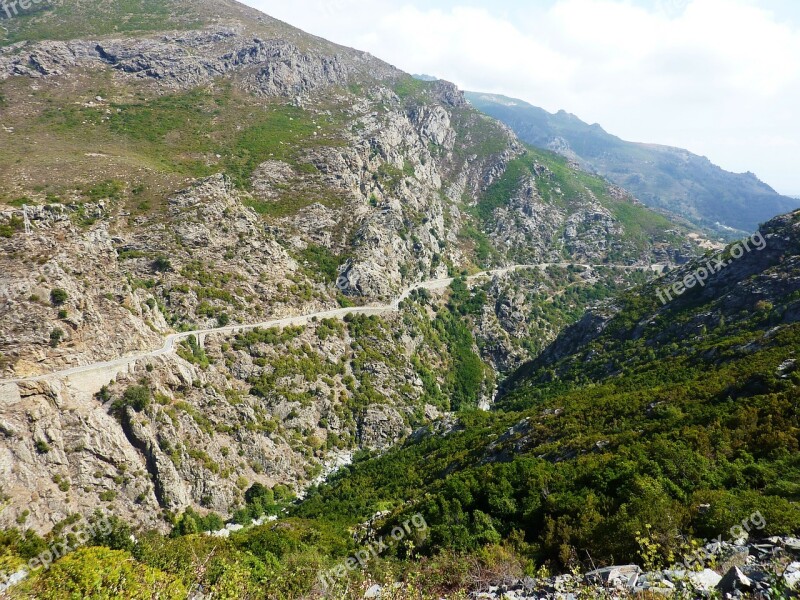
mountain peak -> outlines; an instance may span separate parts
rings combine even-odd
[[[477,108],[507,124],[527,143],[561,152],[588,170],[596,172],[634,193],[636,197],[647,205],[679,215],[702,227],[708,228],[726,236],[752,231],[761,223],[772,217],[796,208],[798,204],[795,199],[782,196],[751,173],[738,174],[725,171],[705,157],[698,156],[684,149],[662,145],[627,142],[607,132],[598,124],[589,125],[576,116],[563,110],[553,114],[520,101],[478,93],[468,93],[468,98]]]

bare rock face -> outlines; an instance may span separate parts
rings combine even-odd
[[[158,506],[143,458],[130,444],[119,423],[91,397],[66,385],[42,383],[16,385],[0,384],[0,402],[3,408],[2,427],[0,434],[0,478],[3,483],[3,491],[14,500],[5,507],[0,519],[4,527],[12,526],[19,521],[44,532],[73,513],[88,514],[105,502],[122,518],[135,520],[149,527],[159,526]]]
[[[112,239],[104,224],[85,234],[74,229],[68,219],[62,219],[58,211],[48,211],[41,207],[32,214],[36,229],[31,236],[17,235],[7,240],[1,240],[0,271],[0,319],[3,323],[0,346],[7,367],[14,364],[17,375],[32,375],[52,370],[55,365],[71,366],[154,347],[161,343],[161,337],[152,330],[164,321],[156,315],[142,318],[138,315],[148,312],[141,293],[124,285],[125,278],[120,269]],[[56,289],[65,291],[64,301],[52,302],[51,295]],[[59,344],[52,344],[54,331],[60,331]],[[127,331],[126,336],[117,336],[117,331]]]
[[[364,446],[372,448],[386,449],[411,432],[405,428],[403,418],[391,407],[375,405],[367,408],[364,412],[359,425],[359,439]]]
[[[320,321],[281,334],[278,330],[235,335],[209,334],[200,341],[208,364],[197,364],[185,344],[178,353],[144,358],[117,371],[70,376],[65,382],[1,384],[0,399],[4,407],[0,421],[0,474],[3,478],[2,492],[12,499],[11,508],[0,513],[0,526],[11,526],[24,515],[27,526],[45,532],[68,514],[92,512],[94,507],[103,505],[122,517],[147,527],[166,527],[161,515],[193,508],[230,516],[243,502],[243,491],[255,481],[266,485],[287,484],[300,493],[334,455],[355,448],[385,449],[410,433],[409,420],[415,410],[438,416],[438,409],[424,405],[423,386],[411,362],[420,342],[405,338],[400,351],[389,329],[399,327],[399,316],[384,322],[365,320],[351,323]],[[149,399],[144,405],[125,404],[126,391],[143,385]],[[368,327],[371,332],[358,338],[363,351],[352,348],[350,328]],[[357,411],[351,403],[355,394],[368,395],[374,404]]]
[[[141,39],[124,38],[98,41],[80,40],[65,42],[20,43],[5,49],[0,56],[0,80],[14,75],[41,78],[63,75],[70,68],[106,65],[125,74],[175,89],[185,89],[208,83],[221,76],[237,77],[247,89],[263,95],[292,97],[307,94],[321,88],[346,84],[352,76],[363,75],[366,70],[395,77],[400,73],[377,60],[351,50],[341,49],[343,56],[326,54],[313,49],[303,50],[287,40],[247,38],[234,28],[215,27],[209,29]]]
[[[127,407],[122,417],[122,426],[131,444],[141,452],[145,459],[155,484],[154,491],[161,506],[168,510],[180,511],[191,505],[192,499],[172,460],[162,451],[155,437],[149,429],[139,420],[133,408]]]

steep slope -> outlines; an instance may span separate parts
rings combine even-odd
[[[380,453],[363,452],[300,503],[288,507],[285,489],[248,488],[245,507],[236,514],[242,523],[267,510],[280,518],[221,538],[195,534],[201,529],[215,529],[219,522],[189,510],[176,520],[172,537],[141,533],[134,544],[128,527],[116,520],[90,538],[93,545],[36,574],[12,590],[12,598],[55,597],[66,581],[80,593],[91,585],[80,573],[115,577],[121,563],[135,570],[119,585],[130,595],[147,574],[166,598],[185,597],[185,588],[233,598],[362,598],[376,593],[378,582],[396,598],[559,598],[567,594],[590,597],[713,596],[738,583],[741,598],[796,597],[798,540],[790,535],[800,531],[800,420],[796,356],[800,334],[800,212],[772,220],[744,246],[734,246],[670,272],[663,279],[630,290],[593,311],[522,371],[494,411],[447,415],[415,431],[402,445]],[[446,308],[422,294],[409,298],[403,317],[412,340],[431,334],[422,315],[432,310],[443,313],[435,331],[446,332],[454,315],[471,320],[485,305],[480,285],[471,291],[458,279],[452,284]],[[5,564],[17,565],[45,542],[8,531]],[[716,271],[665,304],[658,292],[699,275],[703,268]],[[646,567],[643,575],[635,564],[583,577],[576,572],[629,561]],[[367,325],[375,335],[376,321],[347,324],[353,339],[366,340],[356,329]],[[131,419],[150,429],[152,412],[137,409]],[[700,572],[673,566],[685,560],[708,569]],[[234,342],[266,349],[266,342],[241,338]]]
[[[724,171],[705,158],[678,148],[628,142],[606,132],[598,124],[590,125],[563,111],[553,114],[520,100],[476,92],[469,92],[465,95],[473,106],[508,125],[524,141],[538,147],[550,149],[574,160],[583,168],[601,175],[629,190],[646,205],[684,216],[700,226],[715,230],[730,237],[754,231],[760,223],[798,207],[797,199],[781,196],[751,173],[737,174]],[[726,231],[728,227],[739,231]]]
[[[797,344],[800,333],[800,215],[800,211],[768,222],[743,256],[733,245],[720,256],[730,264],[664,306],[658,298],[658,290],[682,281],[710,261],[711,257],[687,265],[657,282],[632,290],[568,328],[546,352],[522,371],[513,388],[498,401],[495,414],[471,415],[414,435],[403,447],[356,465],[309,497],[296,514],[335,523],[351,523],[371,516],[378,507],[390,508],[375,528],[382,532],[419,512],[430,527],[421,548],[427,553],[457,549],[472,551],[494,540],[514,538],[530,555],[568,565],[589,555],[595,562],[664,559],[680,553],[683,536],[716,537],[758,510],[767,523],[760,535],[790,534],[800,529],[800,414],[798,408]]]
[[[42,5],[37,15],[7,23],[19,36],[64,40],[19,41],[0,52],[0,190],[0,377],[22,381],[0,384],[4,407],[0,467],[8,503],[0,521],[46,531],[74,513],[87,514],[99,505],[134,523],[163,528],[170,517],[188,508],[230,516],[244,505],[251,484],[288,485],[295,494],[329,465],[358,449],[385,448],[442,413],[491,403],[498,381],[537,352],[591,303],[642,279],[649,266],[683,262],[698,251],[697,239],[617,189],[549,152],[525,148],[507,128],[470,108],[457,88],[444,82],[419,82],[369,55],[328,43],[232,2],[106,2],[95,5],[74,1]],[[453,291],[422,296],[396,314],[348,321],[319,321],[281,331],[240,331],[188,338],[172,351],[107,370],[102,362],[159,348],[168,333],[257,323],[283,316],[308,315],[342,306],[392,301],[412,283],[515,263],[554,264],[550,270],[499,276],[476,291],[468,309],[450,307]],[[32,380],[29,376],[101,362],[100,367],[77,376]]]

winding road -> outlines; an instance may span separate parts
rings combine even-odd
[[[233,334],[255,329],[304,325],[313,319],[342,318],[348,315],[378,315],[397,312],[402,301],[409,297],[412,292],[419,289],[436,290],[447,288],[456,278],[449,277],[419,282],[405,289],[401,295],[389,304],[341,308],[275,319],[253,324],[245,324],[175,333],[167,335],[162,347],[152,351],[135,354],[107,361],[93,363],[44,374],[14,379],[0,380],[0,386],[30,382],[54,380],[65,380],[71,376],[95,373],[99,374],[118,372],[144,359],[157,357],[174,353],[177,345],[192,336],[196,336],[200,340],[211,334]],[[525,269],[545,269],[549,267],[560,267],[579,266],[587,268],[609,267],[633,270],[659,271],[663,265],[591,265],[575,263],[542,263],[536,264],[515,265],[481,272],[468,276],[467,280],[474,280],[506,274],[513,271]]]

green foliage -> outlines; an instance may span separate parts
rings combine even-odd
[[[279,513],[281,508],[285,506],[286,501],[290,500],[294,496],[285,494],[282,486],[277,487],[277,495],[274,490],[266,487],[259,483],[255,483],[244,493],[245,501],[245,506],[234,513],[234,522],[242,524],[249,524],[253,520],[265,515],[275,515]]]
[[[136,562],[128,552],[99,548],[82,548],[58,561],[46,570],[40,570],[29,580],[22,583],[18,593],[45,600],[60,600],[66,598],[81,598],[87,600],[111,600],[123,593],[125,598],[131,600],[148,600],[155,598],[182,600],[187,597],[188,590],[178,579],[161,571]]]
[[[56,329],[51,330],[49,338],[50,338],[50,346],[54,348],[58,347],[65,334],[63,330],[59,328],[54,328]]]
[[[323,341],[333,336],[336,337],[341,337],[345,329],[343,322],[337,319],[330,319],[326,318],[321,321],[316,330],[318,338]]]
[[[496,261],[500,254],[493,246],[488,236],[483,232],[470,225],[466,225],[462,229],[459,235],[460,239],[469,240],[474,246],[474,252],[477,260],[477,264],[482,267],[487,267]]]
[[[22,218],[18,215],[14,214],[5,222],[0,224],[0,237],[5,238],[10,238],[17,232],[24,230],[24,223]]]
[[[431,83],[420,80],[410,76],[400,76],[393,86],[394,91],[402,100],[421,99],[426,91],[430,88]]]
[[[173,270],[171,263],[169,259],[163,256],[158,256],[153,263],[153,269],[156,271],[161,273],[168,272]]]
[[[304,327],[294,326],[282,328],[273,327],[268,329],[256,328],[241,334],[237,334],[233,344],[234,350],[246,350],[253,356],[259,356],[255,347],[260,344],[285,344],[295,339],[301,335],[304,330]]]
[[[205,351],[200,345],[195,335],[190,335],[186,340],[182,341],[177,350],[177,354],[186,361],[199,366],[204,369],[209,367],[210,363],[209,359]]]
[[[143,385],[132,385],[126,389],[121,399],[115,402],[113,409],[117,412],[123,411],[125,407],[129,406],[138,412],[145,412],[149,408],[151,401],[151,392],[149,388]]]
[[[50,295],[51,303],[56,306],[64,304],[68,298],[68,293],[64,290],[60,288],[56,288],[51,290]]]
[[[336,255],[329,249],[323,246],[315,245],[311,244],[300,252],[300,258],[311,266],[313,274],[321,274],[324,282],[333,283],[337,279],[339,265],[344,262],[343,258]]]
[[[86,545],[93,546],[103,546],[115,550],[133,551],[135,545],[132,538],[133,534],[132,527],[113,514],[103,514],[98,511],[88,520],[92,526],[86,529],[92,534]]]
[[[452,359],[452,367],[445,377],[447,394],[450,398],[450,405],[453,410],[476,408],[484,389],[484,383],[489,377],[489,370],[474,350],[475,343],[469,322],[464,317],[479,315],[486,301],[486,293],[480,290],[473,294],[466,285],[465,279],[457,278],[452,282],[450,290],[449,310],[438,312],[434,325],[441,335]]]
[[[668,562],[684,551],[682,536],[716,537],[759,510],[767,524],[760,535],[795,533],[800,527],[799,480],[800,424],[798,378],[775,373],[800,343],[800,325],[790,324],[770,333],[769,342],[760,342],[771,317],[765,313],[746,314],[679,346],[671,344],[664,331],[707,308],[689,304],[654,319],[646,314],[658,306],[638,289],[625,296],[625,307],[606,329],[604,335],[578,355],[530,373],[501,401],[495,414],[462,413],[459,425],[450,434],[420,437],[379,457],[356,463],[329,484],[310,494],[295,514],[350,526],[399,498],[414,507],[393,513],[387,527],[421,511],[430,527],[421,550],[434,554],[444,549],[471,552],[500,537],[521,531],[533,557],[568,565],[578,553],[588,552],[594,560]],[[469,296],[460,282],[452,288],[450,314],[471,313]],[[657,347],[648,342],[657,334],[663,338]],[[698,511],[700,504],[711,504],[712,510]]]
[[[225,522],[218,514],[211,512],[205,515],[200,515],[190,507],[176,521],[171,534],[174,537],[196,534],[202,532],[211,532],[218,531],[224,528]]]
[[[85,189],[82,194],[90,201],[95,202],[106,199],[115,200],[119,200],[125,187],[122,182],[114,180],[106,180]]]
[[[296,154],[305,147],[313,143],[315,132],[319,133],[316,124],[309,114],[302,109],[285,105],[272,107],[261,120],[240,132],[233,142],[227,162],[227,171],[240,187],[249,187],[249,178],[256,166],[268,158],[288,161],[294,163]]]
[[[47,550],[47,541],[41,537],[31,529],[26,529],[23,533],[16,529],[7,529],[0,532],[0,569],[9,572],[9,569],[15,569],[36,556]],[[27,518],[27,511],[23,513]]]

